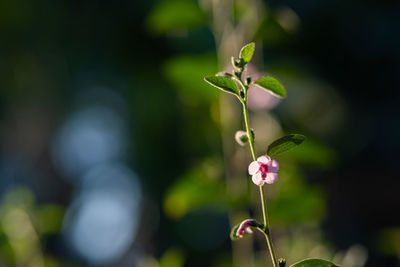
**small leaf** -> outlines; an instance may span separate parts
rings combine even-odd
[[[221,90],[238,96],[239,94],[239,90],[235,82],[231,79],[225,77],[219,76],[208,76],[210,77],[205,77],[204,80],[215,87]]]
[[[291,134],[289,135],[288,135],[278,139],[269,145],[267,151],[267,155],[271,157],[273,157],[277,155],[287,151],[294,148],[302,143],[306,138],[304,135],[296,134]]]
[[[283,98],[286,97],[286,90],[282,84],[279,81],[272,77],[268,76],[255,81],[254,83],[258,85],[264,89],[269,91],[275,95],[276,95]]]
[[[245,64],[249,63],[252,58],[255,49],[255,45],[254,42],[253,42],[246,45],[241,49],[239,57],[243,60],[244,64]]]
[[[289,267],[339,267],[339,265],[337,265],[331,262],[325,260],[319,259],[305,259],[307,260],[303,260],[292,265]]]

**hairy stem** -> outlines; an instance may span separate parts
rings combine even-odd
[[[243,102],[243,111],[245,123],[246,129],[248,135],[250,147],[252,155],[254,161],[256,161],[256,155],[254,145],[254,138],[249,125],[248,115],[247,106],[247,100],[246,98]]]
[[[267,209],[265,201],[264,193],[263,188],[262,186],[259,186],[261,200],[263,216],[264,227],[264,231],[263,232],[265,236],[267,243],[272,262],[274,267],[278,267],[276,257],[273,246],[272,241],[270,236],[268,218],[267,213]],[[253,159],[255,162],[257,159],[254,144],[254,138],[250,128],[248,116],[247,101],[247,89],[249,88],[244,88],[245,90],[245,97],[242,101],[243,107],[243,112],[246,129],[248,135],[250,147]]]

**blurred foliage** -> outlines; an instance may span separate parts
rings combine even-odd
[[[169,188],[166,194],[164,202],[164,211],[170,216],[177,219],[185,215],[189,211],[193,211],[200,208],[209,207],[220,210],[226,211],[229,205],[229,199],[226,198],[225,189],[219,178],[219,174],[221,171],[218,166],[210,164],[211,163],[206,161],[198,167],[185,173],[182,177],[178,178]]]
[[[336,154],[333,149],[329,147],[325,144],[317,141],[317,140],[311,138],[307,138],[307,141],[303,143],[300,147],[292,151],[291,152],[291,157],[297,162],[301,164],[311,166],[315,168],[320,168],[325,169],[335,165],[336,158]]]
[[[204,55],[180,55],[170,59],[164,64],[164,73],[169,82],[176,88],[181,96],[190,103],[194,103],[204,101],[208,102],[217,100],[218,92],[203,81],[203,76],[212,75],[217,72],[217,62],[215,54],[206,54]]]
[[[36,206],[34,197],[32,193],[29,189],[21,187],[11,190],[5,195],[0,208],[0,220],[1,224],[0,231],[0,235],[3,240],[0,251],[1,257],[7,265],[26,266],[50,266],[62,266],[62,262],[44,254],[41,243],[42,239],[46,235],[60,232],[64,210],[59,205],[49,204]]]
[[[180,31],[185,30],[191,29],[200,26],[205,25],[206,17],[204,13],[200,8],[196,2],[192,0],[165,0],[160,3],[153,9],[149,15],[147,20],[150,30],[157,34]]]
[[[388,255],[392,255],[397,256],[400,260],[400,228],[398,227],[391,227],[393,228],[388,228],[380,230],[375,236],[375,248],[380,251]]]
[[[176,248],[171,248],[164,252],[159,262],[159,267],[180,267],[184,265],[185,258],[183,253],[180,249]]]

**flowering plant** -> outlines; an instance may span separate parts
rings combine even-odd
[[[238,143],[242,145],[249,143],[253,161],[249,164],[248,171],[252,178],[253,183],[259,186],[263,217],[263,223],[259,222],[254,219],[246,219],[232,228],[231,235],[232,240],[240,239],[246,235],[253,233],[252,228],[253,228],[263,233],[266,239],[273,266],[285,267],[287,261],[283,258],[277,259],[271,238],[263,187],[264,184],[274,184],[278,179],[279,163],[273,158],[277,155],[287,151],[299,145],[305,140],[305,136],[298,134],[291,134],[280,138],[269,145],[267,149],[266,155],[257,156],[255,149],[254,142],[255,136],[254,131],[250,128],[248,112],[248,91],[255,85],[256,85],[278,97],[282,98],[286,98],[286,90],[282,84],[274,77],[268,76],[252,81],[250,77],[243,77],[244,70],[252,58],[255,48],[255,44],[251,43],[244,46],[241,50],[238,59],[232,57],[232,61],[233,69],[232,73],[222,72],[214,76],[205,77],[204,80],[213,86],[227,93],[235,95],[239,100],[243,108],[243,114],[246,131],[238,131],[235,136]],[[307,259],[291,265],[293,267],[327,267],[338,266],[330,262],[319,259]]]

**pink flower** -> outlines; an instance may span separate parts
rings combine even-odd
[[[240,224],[236,232],[236,236],[243,237],[245,231],[246,232],[249,234],[252,234],[253,232],[250,227],[250,226],[254,226],[255,220],[253,219],[246,219]]]
[[[277,161],[276,160],[272,160],[269,156],[264,155],[259,157],[258,156],[257,161],[255,161],[251,162],[248,168],[248,171],[251,176],[252,174],[252,180],[256,185],[261,186],[265,183],[271,184],[275,182],[278,178],[277,172],[279,169],[279,165]]]

